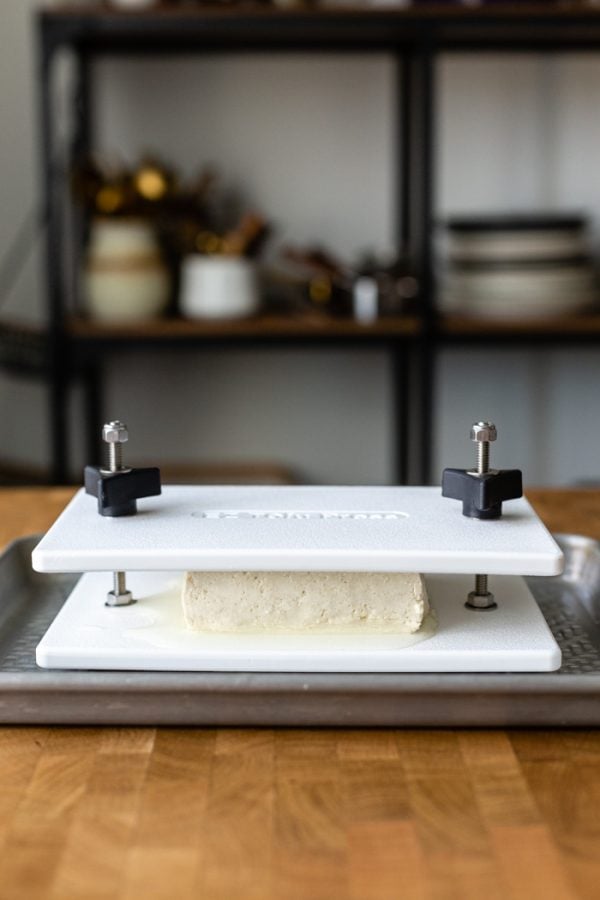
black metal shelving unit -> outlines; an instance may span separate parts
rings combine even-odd
[[[165,7],[137,13],[114,12],[105,7],[60,6],[37,13],[42,154],[45,196],[50,417],[53,482],[62,483],[70,477],[68,395],[74,373],[84,380],[85,392],[87,451],[90,462],[98,457],[98,423],[102,417],[102,372],[111,354],[121,349],[185,347],[199,351],[208,346],[249,346],[265,348],[285,345],[384,347],[391,357],[394,386],[396,480],[400,483],[426,483],[431,477],[432,415],[436,352],[441,345],[479,341],[499,344],[546,343],[600,339],[600,317],[580,329],[574,319],[550,330],[536,322],[514,330],[436,319],[431,237],[434,216],[435,62],[441,52],[494,51],[551,52],[600,49],[600,10],[576,5],[554,7],[551,2],[543,6],[524,3],[477,8],[443,5],[396,10],[282,11],[267,8]],[[53,121],[53,80],[56,56],[65,47],[74,55],[76,72],[76,127],[69,161],[84,155],[93,145],[93,88],[90,62],[99,56],[165,54],[284,53],[292,51],[384,52],[395,57],[398,79],[398,158],[396,200],[398,241],[409,247],[420,283],[421,305],[419,318],[379,322],[373,327],[322,320],[307,324],[264,319],[244,326],[200,327],[196,324],[170,323],[131,330],[97,328],[71,316],[67,305],[64,210],[68,165],[59,165]]]

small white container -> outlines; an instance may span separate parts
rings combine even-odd
[[[376,280],[371,277],[362,276],[355,281],[353,288],[353,313],[356,320],[364,324],[371,324],[378,318],[379,295],[378,286]]]
[[[182,268],[180,303],[180,309],[183,315],[191,318],[228,319],[249,317],[257,313],[260,303],[256,267],[250,260],[238,257],[191,255],[183,259]]]
[[[153,229],[143,220],[121,220],[99,219],[93,222],[84,276],[84,292],[88,313],[96,320],[108,322],[122,322],[142,320],[158,316],[167,308],[170,290],[170,280]]]

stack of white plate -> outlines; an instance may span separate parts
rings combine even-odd
[[[509,216],[460,217],[449,219],[445,225],[443,239],[443,263],[440,283],[439,308],[442,313],[454,313],[493,318],[522,318],[551,316],[583,311],[592,306],[597,297],[597,283],[588,245],[586,219],[577,215],[513,215]]]

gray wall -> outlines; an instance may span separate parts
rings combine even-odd
[[[393,247],[393,172],[394,70],[388,57],[304,56],[273,58],[260,56],[196,60],[109,61],[98,64],[98,147],[132,160],[144,149],[164,153],[191,173],[199,164],[217,160],[226,177],[278,224],[278,240],[322,240],[346,255],[367,247]],[[139,452],[165,460],[268,459],[289,464],[313,482],[385,482],[391,478],[390,392],[388,362],[379,352],[278,350],[259,355],[242,352],[114,358],[108,382],[109,412],[129,420]],[[525,57],[445,58],[439,72],[441,86],[438,196],[440,212],[549,206],[600,211],[600,179],[598,175],[600,59],[569,57],[553,61]],[[493,416],[502,432],[494,459],[501,465],[522,465],[528,483],[565,483],[600,475],[594,447],[600,433],[593,406],[600,372],[600,355],[593,352],[502,352],[449,350],[442,355],[438,375],[435,454],[436,468],[465,461],[465,432],[473,418]],[[0,248],[4,248],[20,218],[36,197],[33,63],[28,17],[34,2],[3,2],[0,36]],[[11,427],[4,429],[0,457],[44,462],[46,426],[44,389],[1,376],[0,415]],[[6,308],[29,318],[42,316],[39,266],[35,255]],[[74,415],[79,413],[79,398],[74,396]]]

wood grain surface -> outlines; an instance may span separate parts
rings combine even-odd
[[[600,731],[282,730],[0,727],[0,898],[8,900],[145,900],[197,898],[232,900],[388,900],[395,897],[410,900],[597,900],[600,896]],[[0,490],[0,543],[47,527],[71,495],[68,489]],[[577,531],[600,539],[600,491],[533,491],[528,494],[552,530]]]
[[[405,315],[378,319],[370,323],[361,323],[354,319],[329,316],[325,314],[305,313],[297,315],[281,314],[268,314],[245,319],[227,319],[213,320],[205,319],[161,318],[133,323],[101,323],[75,316],[67,319],[67,329],[70,336],[92,342],[107,339],[115,341],[172,340],[239,340],[297,338],[331,339],[350,338],[367,342],[372,339],[391,338],[418,335],[422,330],[421,320],[416,316]]]

